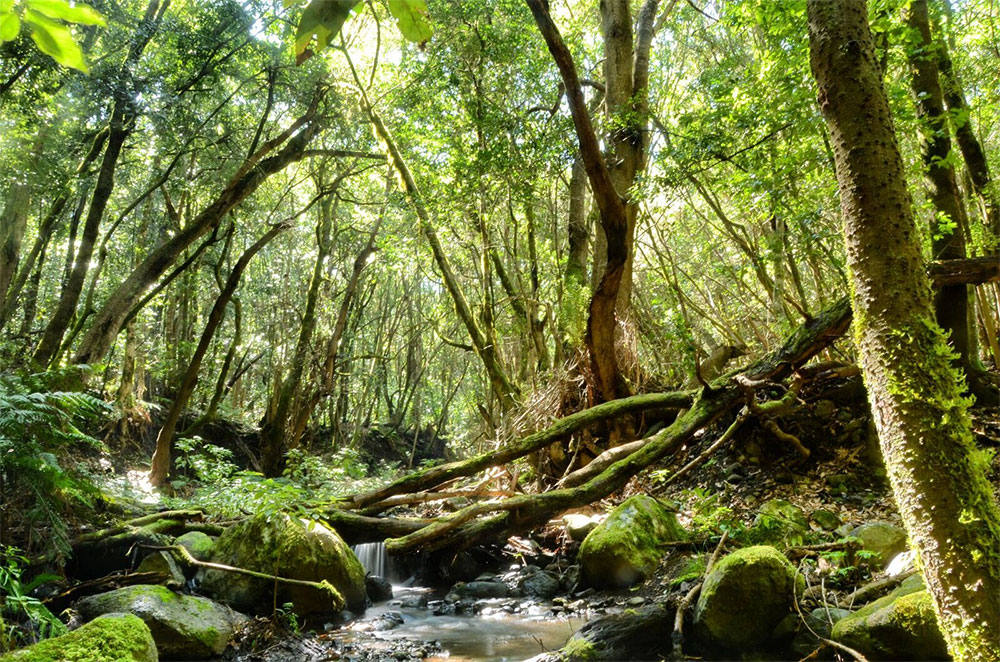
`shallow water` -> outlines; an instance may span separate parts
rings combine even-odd
[[[331,633],[335,639],[362,644],[369,650],[383,650],[388,654],[392,653],[394,642],[406,641],[419,642],[437,642],[446,653],[426,658],[429,660],[448,660],[452,662],[505,662],[525,659],[543,652],[558,650],[585,621],[579,618],[571,619],[555,617],[540,607],[523,614],[511,614],[500,611],[483,615],[434,615],[426,609],[399,607],[383,603],[368,609],[363,618],[339,632]],[[391,613],[402,615],[403,623],[391,629],[380,631],[364,631],[365,626]],[[404,599],[427,591],[427,589],[394,587],[394,599]],[[538,611],[540,615],[530,615],[532,611]]]

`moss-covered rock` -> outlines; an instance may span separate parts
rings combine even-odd
[[[850,531],[849,535],[860,540],[861,549],[874,555],[874,564],[883,569],[894,557],[908,548],[906,532],[902,528],[886,522],[876,521],[863,524]]]
[[[700,641],[709,648],[736,651],[746,651],[760,646],[768,642],[777,626],[791,611],[796,590],[802,591],[804,581],[792,565],[777,549],[767,546],[757,546],[741,549],[723,558],[710,572],[704,583],[694,613],[695,632]]]
[[[604,616],[586,623],[559,652],[559,659],[563,662],[619,661],[661,660],[669,657],[673,648],[671,635],[675,610],[663,605],[651,605],[634,611]]]
[[[930,596],[920,581],[908,581],[890,594],[867,605],[856,612],[836,622],[830,638],[858,650],[871,660],[950,660],[943,636],[938,627]]]
[[[162,659],[207,659],[222,653],[235,629],[246,617],[206,598],[176,593],[162,586],[148,585],[135,585],[84,598],[75,605],[81,616],[87,619],[114,612],[130,613],[138,617],[147,625]]]
[[[156,551],[144,558],[137,568],[137,572],[157,572],[165,575],[166,579],[163,583],[167,586],[179,588],[183,586],[185,582],[185,574],[171,553],[164,551]]]
[[[150,630],[140,618],[130,614],[115,613],[104,615],[63,636],[53,638],[0,657],[3,662],[157,662],[158,654]]]
[[[175,544],[185,547],[194,558],[200,561],[206,561],[210,559],[214,550],[216,538],[199,531],[190,531],[175,539]]]
[[[644,495],[637,495],[627,500],[614,509],[605,520],[588,534],[581,545],[578,556],[585,582],[597,588],[616,588],[630,586],[648,576],[655,570],[663,556],[662,544],[671,541],[685,540],[687,533],[677,521],[676,515],[655,498]]]
[[[750,532],[753,541],[760,544],[767,544],[785,547],[802,544],[810,530],[805,513],[798,507],[788,501],[780,499],[773,499],[763,503],[759,509]]]
[[[366,605],[365,570],[349,547],[333,529],[319,522],[301,520],[285,514],[261,514],[229,528],[217,541],[211,561],[287,578],[327,583],[334,591],[280,583],[276,585],[271,580],[209,569],[199,571],[201,588],[205,593],[242,611],[254,613],[270,613],[274,604],[293,603],[295,611],[301,615],[324,614],[340,611],[345,605],[353,611],[363,611]]]

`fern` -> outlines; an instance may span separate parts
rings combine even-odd
[[[110,412],[110,407],[101,400],[81,390],[86,368],[75,368],[26,375],[0,374],[0,484],[4,493],[33,495],[32,506],[18,514],[28,529],[46,529],[46,539],[58,558],[69,552],[69,535],[63,515],[70,506],[90,507],[99,493],[88,480],[61,465],[58,458],[68,449],[82,447],[101,448],[101,443],[81,430],[82,426],[100,421]],[[0,494],[7,501],[7,494]]]

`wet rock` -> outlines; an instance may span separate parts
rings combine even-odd
[[[657,567],[663,555],[661,547],[664,542],[684,540],[687,536],[686,532],[677,521],[676,515],[655,498],[644,495],[637,495],[627,500],[613,510],[604,521],[589,534],[581,545],[578,556],[583,577],[588,584],[597,588],[620,588],[630,586],[651,574]]]
[[[216,538],[199,531],[191,531],[175,539],[175,544],[185,547],[194,558],[200,561],[207,561],[211,558],[216,542]]]
[[[1,657],[6,662],[64,662],[78,660],[113,660],[117,662],[157,662],[158,654],[150,630],[142,620],[135,615],[122,613],[109,613],[95,619],[75,630],[64,635],[46,640]]]
[[[833,531],[841,525],[841,520],[836,514],[829,510],[823,509],[817,509],[811,513],[810,518],[815,523],[824,530],[829,531]]]
[[[390,582],[382,577],[375,575],[367,575],[365,578],[365,587],[369,597],[373,603],[384,602],[393,598],[393,591]]]
[[[452,587],[450,594],[454,594],[458,600],[465,599],[505,598],[509,596],[510,592],[506,584],[500,582],[490,581],[474,581],[466,583],[459,583]]]
[[[755,542],[780,546],[792,546],[802,544],[810,530],[805,513],[797,506],[785,500],[779,499],[773,499],[762,504],[755,519],[750,533],[751,537]]]
[[[806,657],[821,644],[816,635],[825,638],[829,638],[834,623],[851,614],[849,610],[831,607],[822,607],[813,610],[806,614],[805,619],[807,627],[800,627],[796,633],[792,642],[791,648],[799,658]],[[797,622],[798,615],[793,615]]]
[[[725,557],[714,567],[705,580],[694,613],[695,635],[710,649],[741,651],[753,649],[767,642],[778,625],[792,611],[796,584],[804,584],[803,580],[788,560],[776,548],[765,546],[742,548]]]
[[[543,600],[550,599],[559,593],[561,585],[558,575],[534,566],[526,566],[518,575],[514,583],[512,595],[525,595]]]
[[[177,659],[186,660],[211,658],[222,653],[238,625],[247,620],[245,616],[206,598],[179,594],[161,586],[147,585],[135,585],[84,598],[75,607],[86,620],[110,613],[131,613],[143,620],[152,634],[161,659]]]
[[[944,639],[938,627],[930,596],[922,587],[922,582],[908,580],[888,595],[867,605],[856,612],[836,622],[831,633],[831,639],[856,649],[871,660],[940,660],[949,659]]]
[[[573,636],[561,650],[559,659],[568,662],[627,660],[638,661],[663,659],[671,653],[672,641],[669,635],[673,628],[674,610],[662,605],[656,605],[625,613],[606,616],[588,622]]]
[[[887,522],[876,521],[860,525],[849,532],[849,536],[856,538],[860,541],[861,549],[874,555],[873,564],[881,568],[885,567],[895,556],[908,548],[906,532],[901,528]]]
[[[157,551],[144,558],[137,568],[136,572],[155,572],[165,574],[168,579],[163,584],[170,587],[179,588],[183,586],[186,578],[184,572],[171,553],[164,551]]]
[[[346,607],[356,612],[364,611],[366,604],[365,571],[351,550],[335,531],[319,522],[302,520],[283,513],[257,516],[229,528],[217,541],[212,561],[288,578],[328,583],[334,590],[278,583],[277,604],[292,602],[296,613],[305,615],[337,612]],[[274,601],[273,594],[275,586],[273,580],[203,568],[199,573],[201,588],[205,593],[238,609],[254,613],[269,612]]]

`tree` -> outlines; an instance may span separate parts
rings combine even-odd
[[[829,127],[840,190],[848,264],[851,271],[855,334],[870,404],[893,492],[925,577],[949,649],[957,660],[1000,660],[1000,514],[992,489],[974,455],[967,399],[963,398],[961,378],[951,363],[952,354],[935,319],[911,203],[868,20],[865,0],[810,0],[807,4],[812,68],[819,90],[819,103]]]

